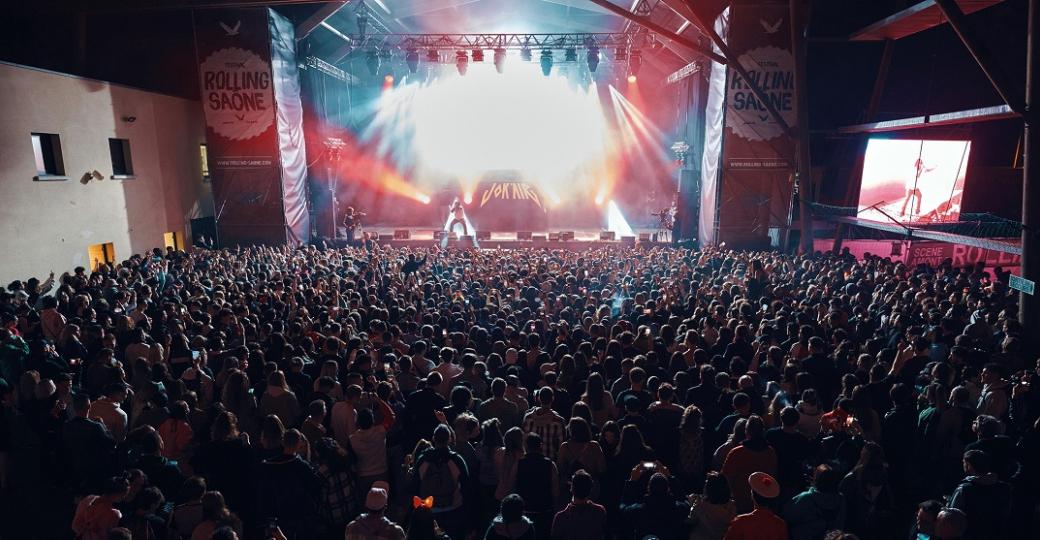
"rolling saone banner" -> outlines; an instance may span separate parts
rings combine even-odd
[[[744,247],[760,247],[768,244],[769,227],[787,227],[791,195],[795,141],[786,135],[745,81],[735,70],[729,68],[726,80],[724,140],[722,146],[722,168],[717,197],[717,241]],[[784,0],[745,0],[733,2],[730,9],[728,43],[733,54],[786,122],[794,128],[797,122],[794,69],[788,1]]]
[[[195,30],[202,101],[207,129],[207,149],[214,200],[214,208],[218,241],[223,245],[260,243],[277,244],[302,239],[287,228],[286,209],[283,204],[283,185],[278,106],[276,102],[276,78],[272,73],[272,38],[269,27],[269,9],[199,10],[195,16]],[[299,109],[298,85],[297,81],[296,102]]]

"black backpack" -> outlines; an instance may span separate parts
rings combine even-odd
[[[451,465],[451,458],[447,456],[442,456],[427,462],[425,471],[421,474],[419,493],[421,499],[433,495],[435,508],[441,508],[450,507],[454,501],[455,494],[459,487],[457,476],[453,473]]]

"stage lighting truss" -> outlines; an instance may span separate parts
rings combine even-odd
[[[626,65],[628,74],[635,75],[639,73],[642,62],[640,50],[648,47],[651,51],[658,40],[654,34],[640,30],[615,33],[496,34],[378,34],[356,35],[351,54],[356,55],[364,54],[365,65],[372,76],[381,75],[380,68],[390,69],[394,51],[399,51],[411,73],[415,73],[418,67],[420,51],[425,49],[426,62],[438,63],[442,60],[441,51],[455,51],[455,64],[460,74],[465,74],[469,64],[483,62],[486,49],[494,51],[494,64],[497,71],[502,73],[509,50],[518,50],[522,61],[532,61],[534,49],[540,50],[540,62],[543,72],[548,76],[555,64],[561,62],[572,63],[585,62],[590,72],[596,72],[599,65],[604,62]],[[602,54],[602,49],[613,50],[613,55]],[[554,51],[561,51],[561,55],[554,55]],[[579,51],[584,51],[584,57],[580,56]]]

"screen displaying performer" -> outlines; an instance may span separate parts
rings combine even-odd
[[[938,222],[957,221],[959,217],[971,141],[938,140],[870,139],[866,151],[858,209],[858,217],[879,221],[918,222]]]

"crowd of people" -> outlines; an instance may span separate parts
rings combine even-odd
[[[858,261],[846,253],[793,256],[776,253],[612,246],[579,251],[414,249],[379,246],[334,249],[323,246],[151,251],[123,262],[8,284],[0,301],[0,538],[165,539],[645,539],[890,539],[931,540],[1027,538],[1036,530],[1040,473],[1040,391],[1031,389],[1037,366],[1015,312],[1017,298],[1000,269],[908,266],[875,256]]]

